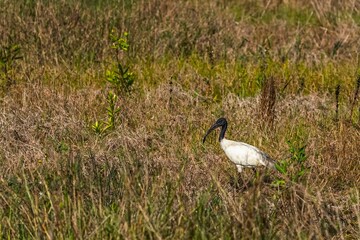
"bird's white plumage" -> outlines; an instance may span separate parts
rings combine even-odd
[[[236,165],[239,172],[241,172],[244,167],[253,168],[261,165],[264,166],[274,168],[274,164],[272,159],[265,153],[261,151],[257,148],[251,145],[241,142],[237,142],[229,140],[224,138],[219,142],[222,148],[229,159]]]
[[[211,132],[217,128],[221,127],[219,138],[220,144],[222,148],[227,156],[236,166],[240,173],[244,167],[253,168],[261,165],[266,167],[275,169],[275,161],[271,158],[265,153],[261,151],[257,148],[251,145],[245,143],[228,140],[224,138],[227,127],[227,120],[224,118],[219,118],[210,128],[206,133],[203,139],[203,143],[205,143],[206,138]]]

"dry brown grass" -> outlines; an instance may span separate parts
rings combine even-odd
[[[358,67],[360,11],[356,0],[339,5],[330,0],[320,4],[316,1],[208,1],[135,1],[131,4],[111,2],[98,8],[80,3],[13,2],[1,1],[0,42],[5,45],[13,43],[20,44],[24,58],[13,65],[11,75],[16,81],[1,92],[0,135],[0,235],[4,238],[79,238],[90,239],[111,238],[184,239],[190,238],[253,239],[356,239],[360,234],[360,148],[359,103],[355,96]],[[253,144],[280,161],[292,158],[288,141],[296,146],[306,145],[306,166],[308,170],[298,181],[289,181],[288,177],[298,172],[298,166],[291,166],[285,176],[272,172],[263,180],[256,178],[246,187],[239,185],[235,167],[226,159],[213,134],[205,146],[201,142],[202,136],[213,121],[219,116],[226,116],[229,122],[227,138]],[[130,32],[129,64],[137,76],[133,93],[119,97],[118,105],[121,109],[115,129],[99,136],[92,131],[91,125],[97,120],[106,118],[106,93],[113,88],[105,80],[105,71],[111,60],[108,35],[112,27]],[[335,90],[339,83],[341,87],[337,117]],[[285,186],[275,187],[270,181],[286,178]],[[255,177],[246,171],[241,178],[248,180]],[[341,43],[340,49],[333,50],[337,40]],[[263,75],[274,82],[263,82]]]

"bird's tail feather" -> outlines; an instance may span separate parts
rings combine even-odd
[[[272,159],[270,156],[266,155],[265,154],[267,162],[266,167],[269,168],[276,170],[277,170],[276,167],[276,160]]]

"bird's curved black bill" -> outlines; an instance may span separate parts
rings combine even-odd
[[[204,137],[202,142],[205,143],[206,137],[215,129],[221,126],[217,124],[214,124],[206,133]]]

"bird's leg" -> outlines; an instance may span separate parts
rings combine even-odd
[[[237,188],[240,188],[242,184],[243,186],[244,182],[244,181],[241,173],[239,172],[237,172],[237,178],[236,185],[237,183]]]
[[[256,179],[257,179],[258,175],[256,168],[252,168],[253,174],[254,172],[254,177],[251,179],[253,179],[253,183],[255,183]]]
[[[237,174],[237,183],[240,187],[240,184],[244,185],[242,184],[244,184],[244,180],[243,180],[242,176],[241,172],[242,174],[242,166],[238,165],[237,166],[237,171],[238,169]],[[241,183],[240,182],[241,180]]]
[[[251,184],[252,179],[249,179],[246,181],[243,180],[243,175],[240,176],[242,180],[242,182],[244,189],[246,189],[253,184]],[[241,172],[242,171],[239,171],[239,176]],[[238,168],[239,170],[239,167]],[[242,167],[241,168],[242,170]]]
[[[252,178],[256,180],[258,176],[258,174],[256,170],[256,168],[252,168],[254,174],[254,178]]]

